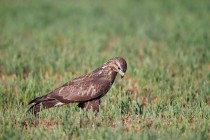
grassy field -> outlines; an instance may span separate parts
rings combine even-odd
[[[76,1],[36,0],[31,1],[23,0],[0,0],[0,119],[0,139],[85,139],[126,139],[192,139],[199,140],[210,139],[210,21],[209,17],[210,9],[210,0],[173,0],[114,0],[101,1],[93,0],[84,1],[80,0]],[[85,74],[93,70],[114,56],[122,56],[127,60],[128,69],[124,80],[118,77],[112,88],[102,100],[98,117],[94,116],[92,112],[84,113],[73,104],[40,112],[39,123],[34,124],[32,116],[25,115],[29,107],[27,104],[31,99],[44,94],[59,86],[75,77]]]

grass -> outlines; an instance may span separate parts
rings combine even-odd
[[[206,0],[201,1],[191,0],[166,1],[144,0],[139,1],[135,0],[100,1],[92,0],[87,1],[47,0],[34,1],[18,0],[11,1],[1,0],[0,5],[0,110],[0,139],[100,139],[200,139],[210,139],[210,31],[209,24],[210,2]],[[103,98],[98,117],[94,117],[92,112],[84,113],[73,104],[44,111],[40,113],[39,124],[35,125],[25,113],[28,108],[27,103],[32,99],[48,92],[73,78],[84,74],[93,70],[114,56],[122,56],[128,61],[128,70],[124,79],[117,78],[115,83],[107,95]]]

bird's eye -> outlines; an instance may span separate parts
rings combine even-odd
[[[118,70],[120,70],[120,67],[118,67]]]

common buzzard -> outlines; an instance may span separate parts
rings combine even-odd
[[[109,60],[100,67],[88,74],[74,79],[55,89],[47,94],[37,98],[29,102],[29,106],[31,103],[32,105],[28,111],[32,112],[35,115],[40,111],[41,107],[45,109],[50,108],[56,106],[64,105],[70,103],[78,103],[78,106],[85,110],[91,109],[95,112],[99,112],[100,98],[102,97],[108,92],[112,85],[118,72],[121,76],[122,79],[127,69],[127,64],[125,60],[121,57],[116,57]]]

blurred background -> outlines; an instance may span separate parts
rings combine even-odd
[[[46,128],[44,123],[39,128],[35,128],[37,135],[35,138],[57,138],[55,137],[67,138],[80,135],[86,138],[100,138],[103,134],[106,139],[106,133],[112,138],[120,138],[124,137],[134,139],[140,136],[148,139],[150,135],[155,138],[195,138],[202,139],[209,138],[209,131],[210,79],[210,0],[178,0],[174,1],[170,0],[109,0],[103,1],[91,0],[85,1],[79,0],[75,1],[63,0],[58,1],[54,0],[15,0],[11,1],[5,0],[0,0],[0,97],[0,107],[1,111],[0,124],[5,127],[0,129],[0,135],[4,138],[10,138],[11,131],[13,138],[21,137],[19,133],[22,127],[21,122],[25,119],[23,113],[27,108],[28,101],[33,98],[48,92],[56,87],[73,78],[87,73],[93,70],[112,57],[119,56],[123,57],[127,60],[128,66],[128,70],[124,79],[118,80],[106,97],[102,109],[102,113],[108,113],[112,118],[105,121],[101,121],[101,125],[106,124],[110,121],[116,123],[115,127],[120,133],[114,133],[105,126],[93,134],[90,130],[83,128],[86,133],[80,133],[80,129],[73,129],[71,134],[67,131],[63,134],[59,127],[53,125],[56,132],[53,136],[43,132],[45,136],[42,136],[41,130]],[[137,106],[144,106],[144,111],[137,115],[133,108]],[[126,110],[127,114],[113,114],[116,110]],[[24,130],[30,135],[24,135],[24,138],[30,138],[34,135],[28,130]],[[16,131],[12,130],[15,124],[11,119],[16,118]],[[121,133],[121,129],[125,130],[124,136],[117,134]],[[74,115],[71,123],[75,123],[73,119],[77,113],[73,110]],[[118,125],[117,120],[122,120],[122,124]],[[68,130],[71,128],[65,127],[64,130]],[[52,117],[51,120],[58,120]],[[116,102],[115,96],[119,100]],[[107,105],[106,101],[111,101]],[[59,113],[63,116],[62,112]]]

